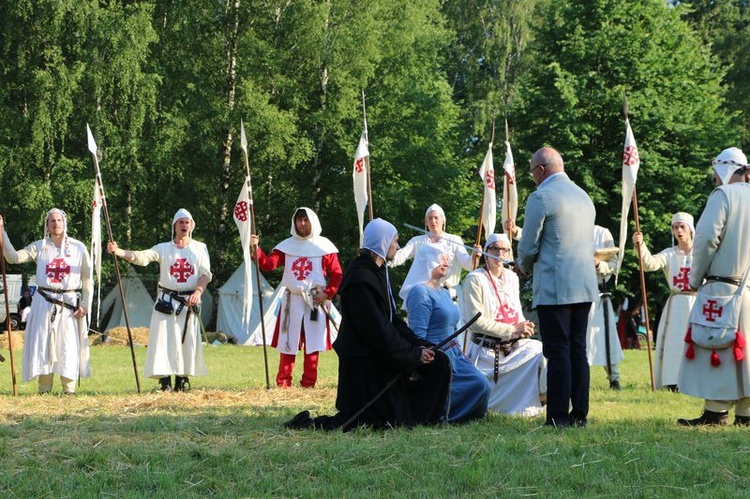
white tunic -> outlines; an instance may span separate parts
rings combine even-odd
[[[77,319],[74,315],[74,310],[49,302],[39,294],[32,302],[25,332],[23,354],[22,381],[28,381],[40,375],[55,374],[73,380],[90,376],[90,356],[86,318]],[[92,284],[89,278],[91,262],[87,249],[81,242],[71,238],[66,238],[62,248],[57,248],[50,239],[39,240],[16,252],[4,231],[3,236],[6,259],[10,263],[36,262],[36,282],[40,289],[54,299],[75,306],[87,304],[92,292]]]
[[[326,316],[317,309],[317,319],[312,321],[313,301],[309,291],[315,287],[326,288],[326,281],[322,262],[323,256],[297,256],[290,254],[285,254],[285,267],[281,284],[286,287],[279,312],[278,327],[278,338],[275,337],[276,347],[282,354],[297,355],[303,326],[305,333],[305,353],[311,353],[329,350],[332,342],[329,322]]]
[[[683,360],[684,340],[688,325],[689,314],[695,299],[695,294],[689,291],[689,280],[690,270],[693,259],[692,253],[686,255],[676,246],[665,249],[656,255],[651,255],[645,244],[641,246],[644,270],[649,271],[663,270],[671,293],[663,309],[658,327],[654,365],[654,381],[657,389],[670,385],[678,385],[680,366]]]
[[[188,376],[203,376],[207,374],[203,353],[199,315],[194,313],[188,314],[188,308],[184,305],[178,314],[167,314],[154,310],[152,314],[144,373],[146,377],[158,378],[171,375]],[[211,278],[209,254],[205,244],[192,239],[184,248],[179,248],[171,241],[158,244],[148,250],[132,251],[135,256],[134,264],[144,266],[151,262],[158,262],[160,267],[159,289],[157,291],[157,301],[161,298],[170,299],[163,294],[163,289],[186,293],[194,291],[201,277],[205,275]],[[180,303],[172,299],[175,312],[180,308]],[[182,298],[186,299],[190,294],[183,294]]]
[[[546,365],[542,352],[542,345],[540,341],[531,339],[518,340],[507,356],[501,351],[498,369],[498,382],[494,381],[495,350],[469,341],[467,356],[474,364],[490,381],[491,389],[488,409],[507,414],[534,416],[544,412],[539,395],[546,393]],[[476,269],[465,278],[462,288],[464,305],[464,320],[471,318],[478,312],[483,313],[470,329],[471,333],[509,340],[513,331],[513,324],[525,321],[520,304],[518,276],[513,272],[505,269],[500,279],[492,276],[484,269]]]
[[[589,318],[589,325],[587,333],[587,355],[589,366],[607,366],[607,339],[605,323],[605,306],[609,325],[608,333],[609,349],[609,365],[618,365],[624,357],[617,332],[616,323],[616,316],[613,309],[610,298],[600,293],[598,301],[592,302]],[[604,287],[617,267],[617,255],[611,261],[600,261],[596,272],[600,292]],[[594,235],[594,251],[602,248],[615,247],[613,238],[609,230],[599,226],[595,226]]]
[[[750,184],[741,183],[720,186],[713,191],[697,225],[690,282],[696,288],[706,276],[726,277],[739,280],[750,263]],[[750,364],[748,360],[749,346],[744,347],[745,358],[737,363],[733,348],[717,350],[720,366],[712,366],[710,361],[711,351],[694,345],[695,359],[683,358],[678,387],[682,393],[710,400],[733,401],[750,396]],[[740,316],[740,332],[747,339],[750,328],[750,290],[745,288]],[[708,282],[704,285],[708,293],[715,295],[729,295],[736,291],[735,285],[719,282]]]

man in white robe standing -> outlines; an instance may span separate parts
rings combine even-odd
[[[321,235],[322,228],[316,213],[309,208],[301,207],[292,216],[290,232],[291,236],[277,245],[269,256],[258,246],[260,240],[256,234],[251,240],[253,258],[262,271],[272,271],[280,265],[285,266],[281,284],[286,288],[279,313],[271,345],[280,351],[280,359],[276,382],[278,387],[286,388],[292,386],[292,375],[298,350],[304,349],[304,367],[300,384],[304,388],[314,388],[317,379],[319,352],[330,350],[332,346],[331,322],[327,310],[340,285],[343,274],[338,258],[338,250],[330,240]]]
[[[172,223],[172,240],[158,244],[147,250],[135,251],[119,249],[115,242],[108,242],[107,251],[136,265],[144,266],[157,261],[160,267],[159,283],[156,304],[152,314],[144,373],[146,377],[159,378],[161,391],[185,391],[189,389],[189,376],[203,376],[207,374],[203,353],[199,305],[206,287],[212,278],[209,256],[206,245],[191,238],[196,223],[187,209],[179,209],[174,215]],[[170,382],[172,374],[175,378],[174,385]]]
[[[587,337],[587,357],[590,366],[603,366],[608,376],[610,388],[614,390],[620,390],[620,363],[624,357],[617,332],[616,323],[616,317],[612,306],[610,294],[606,291],[606,285],[612,274],[617,268],[618,259],[617,254],[609,260],[597,257],[597,251],[606,248],[616,248],[611,232],[606,228],[596,225],[594,229],[594,261],[599,289],[599,300],[593,302],[589,313]]]
[[[52,390],[54,373],[60,376],[64,394],[74,395],[78,378],[90,375],[90,357],[86,317],[88,312],[83,304],[88,304],[93,288],[90,278],[91,259],[85,245],[67,235],[67,215],[61,210],[54,208],[48,212],[45,218],[45,237],[16,252],[4,229],[4,220],[0,217],[4,253],[7,262],[12,264],[36,261],[37,299],[32,301],[25,332],[23,355],[22,380],[26,382],[38,376],[38,393],[48,393]]]
[[[696,228],[690,284],[694,288],[701,287],[708,295],[725,296],[735,293],[742,277],[750,265],[750,178],[746,156],[737,147],[723,150],[713,161],[715,171],[714,180],[717,187],[711,194]],[[726,348],[718,349],[705,348],[695,343],[687,343],[679,380],[679,392],[705,399],[703,415],[693,419],[679,419],[678,423],[683,426],[726,425],[728,421],[728,412],[733,406],[735,410],[734,425],[750,426],[750,363],[745,343],[750,326],[750,292],[746,287],[742,292],[739,326],[735,341]],[[703,313],[713,313],[707,308]]]

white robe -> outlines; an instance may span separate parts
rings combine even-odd
[[[655,385],[657,389],[670,385],[678,385],[680,366],[683,361],[684,339],[687,330],[689,313],[695,300],[694,293],[689,291],[688,278],[693,257],[692,253],[686,255],[676,246],[665,249],[656,255],[652,255],[644,244],[642,248],[643,265],[645,271],[654,271],[663,269],[671,293],[663,309],[658,327],[654,363],[654,375]]]
[[[179,314],[165,314],[155,309],[152,314],[144,373],[145,377],[158,378],[172,375],[187,376],[205,376],[207,372],[204,358],[199,315],[192,313],[186,323],[189,308],[183,307]],[[149,250],[133,251],[135,257],[134,264],[144,266],[151,262],[158,262],[160,267],[159,286],[173,291],[184,292],[194,291],[202,275],[206,275],[210,281],[211,276],[209,254],[205,244],[192,239],[185,248],[179,248],[171,241],[158,244]],[[180,305],[176,300],[171,303],[176,311]],[[162,289],[157,289],[157,300],[162,297]],[[182,295],[186,300],[189,295]]]
[[[589,324],[587,332],[587,358],[590,366],[607,366],[607,340],[604,307],[607,307],[609,330],[608,336],[610,357],[609,362],[611,366],[617,366],[624,357],[617,332],[616,323],[617,317],[614,312],[611,302],[611,298],[606,298],[601,292],[598,301],[592,302],[589,318]],[[597,280],[601,291],[617,267],[617,255],[611,261],[600,261],[597,271]],[[615,247],[613,238],[609,230],[599,226],[595,226],[594,237],[594,251],[602,248]],[[617,372],[616,367],[612,371]]]
[[[690,283],[697,287],[706,276],[726,277],[739,280],[750,263],[750,183],[732,183],[713,190],[697,226]],[[710,400],[731,402],[750,397],[750,363],[748,359],[750,345],[744,348],[745,358],[739,362],[735,360],[733,348],[715,350],[722,364],[712,367],[710,360],[711,350],[694,345],[695,359],[683,358],[678,387],[682,393]],[[745,287],[740,314],[740,331],[747,341],[750,328],[750,291]],[[703,285],[710,295],[728,295],[737,291],[735,285],[719,282],[708,282]]]
[[[25,330],[23,355],[22,380],[26,382],[40,375],[56,374],[72,380],[90,377],[90,355],[86,317],[79,319],[74,316],[74,310],[51,303],[38,294],[32,303]],[[36,284],[52,298],[72,305],[87,304],[92,292],[92,284],[89,278],[91,263],[87,248],[79,241],[66,237],[63,247],[57,248],[50,239],[37,241],[16,252],[4,231],[3,236],[6,259],[10,263],[36,262]],[[61,290],[72,290],[65,292],[55,292],[48,289]]]
[[[539,395],[546,394],[546,364],[542,352],[542,342],[531,339],[524,339],[518,341],[507,356],[500,352],[499,373],[498,382],[494,380],[495,351],[491,348],[487,348],[470,341],[467,356],[474,364],[489,380],[491,388],[488,410],[509,414],[527,416],[535,416],[544,412]],[[478,311],[483,313],[470,329],[471,333],[489,336],[503,340],[510,339],[514,326],[500,321],[501,315],[516,315],[516,323],[525,321],[520,304],[518,276],[510,270],[504,270],[501,279],[492,277],[506,308],[504,314],[500,312],[501,305],[490,282],[488,273],[483,269],[477,269],[466,276],[463,284],[464,320],[473,317]]]

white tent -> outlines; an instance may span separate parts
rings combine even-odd
[[[131,327],[149,327],[154,304],[154,300],[150,296],[138,274],[130,267],[126,276],[122,275],[122,282],[128,314],[129,323]],[[105,318],[109,310],[113,310],[104,331],[120,326],[126,326],[119,286],[115,285],[101,303],[101,318]]]
[[[249,331],[244,331],[242,327],[244,283],[244,262],[237,269],[226,283],[219,290],[219,299],[217,317],[217,330],[235,338],[237,344],[249,346],[263,345],[263,332],[260,322],[260,314],[257,295],[257,290],[253,289],[252,306]],[[269,285],[265,278],[261,275],[260,279],[263,299],[264,322],[266,337],[266,344],[270,345],[275,327],[285,287],[280,286],[275,290]],[[332,329],[332,341],[336,338],[338,325],[341,319],[340,312],[331,304],[330,316],[334,319],[335,325]],[[252,263],[253,282],[255,285],[255,267]]]

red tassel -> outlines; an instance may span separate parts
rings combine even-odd
[[[685,344],[686,343],[692,344],[692,328],[693,327],[689,326],[686,333],[684,340]]]
[[[745,346],[746,342],[744,338],[738,330],[736,334],[734,349],[734,356],[736,361],[739,362],[745,359]]]
[[[711,358],[710,362],[712,366],[717,367],[721,365],[721,361],[718,355],[715,350],[712,350]]]
[[[695,357],[694,345],[691,342],[686,350],[685,357],[691,360],[693,360]]]

